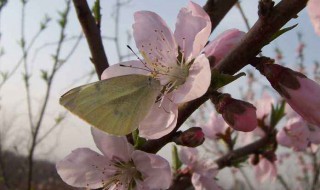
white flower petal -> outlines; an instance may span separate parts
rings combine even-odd
[[[160,189],[165,189],[169,188],[171,181],[172,178],[171,173],[170,166],[167,160],[158,155],[146,153],[138,150],[136,150],[132,155],[132,159],[138,171],[142,173],[143,181],[143,186],[151,189],[155,188]]]
[[[77,187],[85,187],[93,189],[103,187],[102,181],[106,182],[112,173],[113,171],[108,164],[106,157],[103,156],[87,148],[78,148],[62,160],[56,164],[57,171],[63,181],[72,186]]]
[[[115,157],[119,158],[122,161],[126,162],[130,161],[130,156],[134,149],[132,145],[128,143],[126,137],[119,137],[110,135],[100,130],[93,127],[92,126],[91,130],[94,141],[98,149],[103,153],[105,157],[109,158],[109,160],[111,160]]]
[[[210,84],[211,80],[211,72],[209,62],[207,58],[206,58],[204,54],[202,54],[196,58],[189,71],[189,75],[186,81],[183,85],[179,86],[178,89],[173,92],[174,94],[173,101],[177,104],[187,102],[200,97],[206,92]]]
[[[146,75],[151,72],[144,70],[146,69],[144,65],[141,61],[139,61],[133,60],[135,61],[131,61],[123,62],[118,64],[112,65],[106,69],[104,71],[101,76],[102,81],[103,80],[119,76],[134,74],[137,74]]]
[[[182,8],[179,13],[177,18],[176,29],[174,33],[174,36],[177,43],[181,49],[183,53],[185,58],[189,58],[193,50],[193,47],[197,34],[204,29],[207,25],[207,21],[201,17],[198,17],[193,15],[191,10],[186,8]],[[205,46],[205,41],[204,44],[201,44],[201,49]],[[206,39],[207,40],[208,39],[208,35],[207,34]],[[196,55],[200,54],[198,52]]]
[[[177,105],[171,102],[170,97],[164,97],[164,99],[160,107],[160,102],[154,104],[151,110],[145,118],[140,124],[139,129],[139,135],[142,137],[149,139],[157,139],[169,133],[175,128],[177,121],[178,113],[178,109]]]

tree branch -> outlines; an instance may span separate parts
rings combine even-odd
[[[101,79],[101,75],[104,70],[109,66],[106,54],[105,53],[104,49],[100,32],[100,28],[96,25],[95,20],[91,12],[86,0],[73,0],[73,3],[77,13],[78,18],[82,27],[84,33],[86,37],[92,57],[91,60],[95,67],[97,75],[98,75],[99,79]]]

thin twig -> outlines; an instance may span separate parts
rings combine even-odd
[[[37,139],[41,126],[47,106],[49,100],[52,84],[54,77],[60,66],[60,54],[61,50],[65,37],[65,31],[67,23],[67,17],[69,13],[70,9],[70,4],[71,0],[65,2],[67,6],[65,12],[62,13],[60,23],[61,29],[59,38],[59,42],[54,56],[54,61],[51,73],[46,81],[47,81],[47,85],[44,100],[40,110],[39,116],[35,126],[34,127],[34,131],[32,134],[32,140],[28,155],[28,178],[27,182],[28,182],[27,186],[28,190],[32,189],[33,167],[33,162],[34,152],[36,148],[37,144]]]
[[[288,185],[285,181],[281,175],[277,175],[277,178],[278,180],[285,190],[290,190],[289,186]]]
[[[236,3],[236,6],[240,12],[241,15],[245,23],[247,30],[249,31],[251,27],[250,26],[249,22],[245,14],[239,1]]]

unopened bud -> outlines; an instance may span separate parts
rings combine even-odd
[[[218,102],[216,102],[215,106],[217,111],[222,114],[222,116],[227,123],[234,129],[238,131],[248,132],[252,131],[257,127],[258,123],[257,124],[256,108],[251,104],[247,102],[239,100],[234,99],[228,94],[222,94]]]
[[[214,63],[218,65],[219,61],[225,57],[240,41],[245,34],[245,32],[240,31],[236,29],[231,29],[226,31],[221,34],[215,39],[208,44],[204,49],[204,54],[208,57],[214,57]]]
[[[310,123],[315,125],[320,126],[320,113],[319,109],[320,105],[320,85],[306,77],[305,75],[282,66],[269,63],[271,64],[262,64],[256,67],[262,74],[266,76],[269,81],[274,89],[278,91],[280,95],[284,97],[289,105],[299,114],[306,120]]]
[[[189,129],[183,132],[182,132],[175,137],[174,136],[174,140],[173,140],[176,144],[189,147],[196,147],[200,145],[204,142],[205,139],[204,134],[201,128],[199,127],[193,127]]]

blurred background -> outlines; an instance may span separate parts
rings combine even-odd
[[[71,88],[98,80],[89,58],[90,54],[86,41],[83,36],[72,2],[64,0],[0,0],[0,189],[26,189],[30,181],[34,189],[72,189],[61,181],[55,170],[55,162],[61,159],[78,147],[89,147],[96,150],[95,146],[90,133],[90,126],[65,110],[59,103],[60,96]],[[102,19],[101,28],[105,49],[110,64],[114,64],[125,60],[136,59],[125,45],[129,45],[137,52],[132,34],[133,15],[135,11],[142,10],[154,11],[162,17],[173,31],[175,26],[176,16],[181,7],[186,6],[189,1],[185,0],[176,1],[144,0],[101,0],[101,7]],[[314,32],[306,10],[300,13],[298,18],[288,22],[287,27],[298,23],[297,27],[282,36],[263,49],[262,53],[293,69],[303,71],[313,77],[317,76],[317,60],[320,60],[320,38]],[[257,82],[253,85],[248,85],[248,77],[243,77],[223,90],[232,93],[233,97],[242,99],[249,91],[260,97],[267,83],[263,79],[259,79],[259,74],[251,68],[244,68],[244,72]],[[223,20],[209,38],[213,39],[220,33],[228,29],[237,28],[243,31],[248,30],[238,8],[234,7]],[[247,189],[247,184],[243,175],[237,174],[232,178],[227,174],[234,171],[226,169],[218,176],[221,186],[231,189]],[[240,3],[250,26],[254,24],[258,17],[257,12],[258,0],[244,0]],[[187,122],[185,127],[206,123],[206,117],[196,117],[200,114],[196,114]],[[161,155],[170,160],[170,145],[159,151]],[[249,178],[254,178],[250,168],[246,171]],[[205,0],[195,1],[203,7]],[[270,189],[269,184],[263,184],[261,188]],[[87,1],[92,7],[94,1]],[[256,184],[255,180],[251,180],[251,184]],[[32,176],[28,171],[32,168]],[[280,187],[275,183],[272,187]],[[294,181],[293,177],[287,179]],[[206,106],[205,109],[213,109]]]

